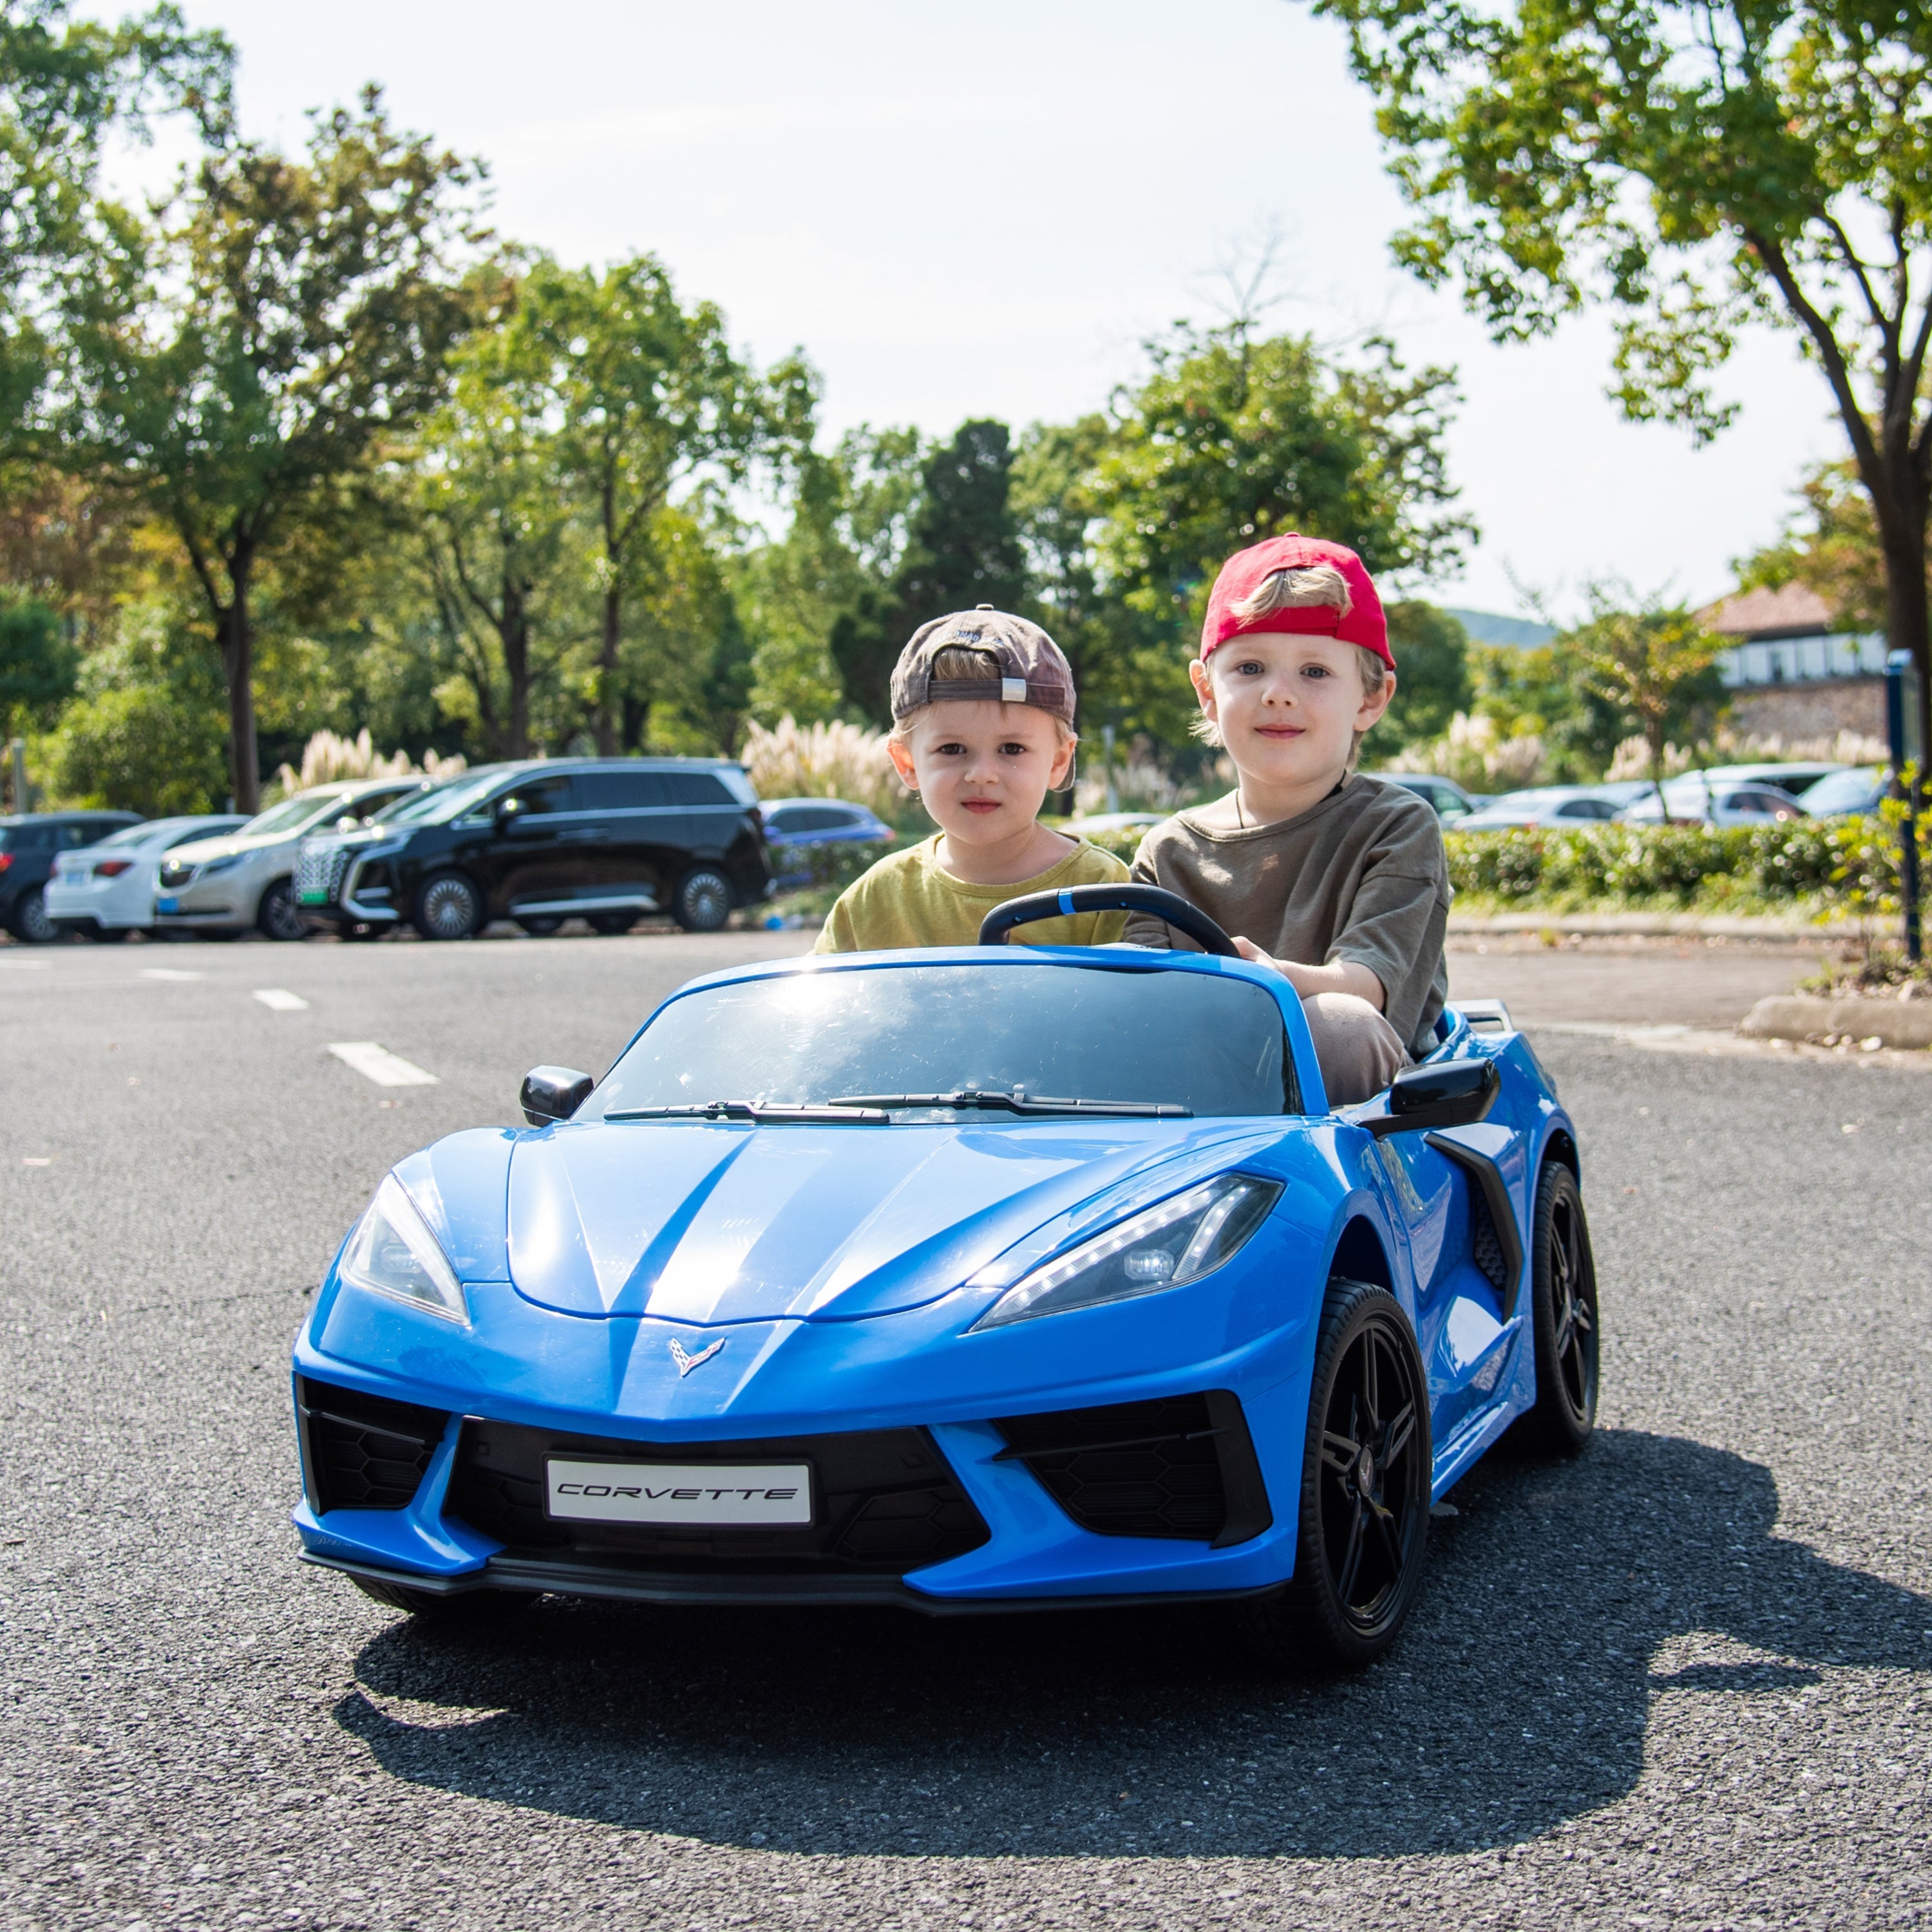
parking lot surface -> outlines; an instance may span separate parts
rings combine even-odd
[[[0,1924],[9,1928],[663,1927],[1907,1926],[1932,1922],[1927,1846],[1932,1749],[1931,1238],[1924,1210],[1932,1080],[1866,1063],[1662,1053],[1552,1025],[1536,1042],[1579,1121],[1606,1329],[1600,1436],[1574,1464],[1489,1459],[1436,1524],[1420,1608],[1391,1658],[1355,1679],[1269,1677],[1210,1611],[927,1621],[890,1612],[679,1612],[549,1601],[492,1636],[434,1638],[296,1559],[286,1349],[310,1291],[388,1162],[452,1128],[512,1120],[520,1075],[544,1060],[601,1070],[657,997],[697,971],[802,949],[800,934],[362,946],[239,944],[1,950],[0,1311]]]

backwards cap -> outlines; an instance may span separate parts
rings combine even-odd
[[[1059,647],[1042,628],[1024,619],[982,604],[974,610],[954,613],[922,625],[904,647],[891,678],[891,706],[895,721],[902,720],[928,704],[951,700],[998,700],[1031,705],[1073,724],[1076,706],[1072,668]],[[932,676],[933,662],[943,651],[963,649],[974,651],[989,660],[996,676],[982,680],[942,680]]]
[[[1211,591],[1204,626],[1200,655],[1203,661],[1228,640],[1248,633],[1282,633],[1331,636],[1370,650],[1394,669],[1384,610],[1372,578],[1357,554],[1343,545],[1291,532],[1264,541],[1239,552],[1224,562]],[[1344,610],[1332,602],[1292,604],[1245,617],[1237,613],[1274,573],[1323,566],[1338,572],[1348,591],[1348,608]]]

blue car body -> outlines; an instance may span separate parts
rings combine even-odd
[[[867,976],[944,965],[983,974],[1093,972],[1220,976],[1258,986],[1279,1010],[1297,1111],[1213,1118],[965,1118],[862,1125],[598,1118],[458,1132],[401,1162],[392,1173],[462,1283],[466,1324],[354,1285],[338,1250],[296,1345],[292,1367],[307,1498],[293,1516],[308,1559],[372,1582],[433,1594],[491,1587],[664,1600],[889,1600],[934,1612],[1262,1592],[1292,1576],[1316,1336],[1331,1277],[1379,1280],[1400,1303],[1426,1365],[1434,1496],[1448,1490],[1537,1396],[1528,1260],[1538,1180],[1546,1161],[1576,1166],[1575,1132],[1527,1041],[1502,1016],[1445,1012],[1435,1058],[1492,1060],[1501,1089],[1484,1120],[1444,1132],[1370,1135],[1365,1109],[1330,1109],[1298,998],[1279,975],[1240,961],[1184,952],[992,947],[765,962],[692,982],[660,1007],[632,1045],[686,999],[797,975],[834,976],[830,998],[862,992]],[[649,1465],[729,1448],[743,1461],[809,1466],[829,1520],[809,1532],[590,1535],[548,1520],[541,1486],[550,1457]],[[1245,1246],[1202,1279],[1108,1304],[975,1328],[1016,1280],[1150,1204],[1231,1173],[1279,1189]]]

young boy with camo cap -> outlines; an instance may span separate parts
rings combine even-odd
[[[983,605],[925,624],[907,644],[892,676],[890,753],[898,772],[940,829],[933,837],[876,863],[839,897],[814,949],[823,953],[974,944],[986,914],[1004,902],[1036,892],[1126,880],[1127,869],[1118,858],[1037,823],[1046,794],[1067,784],[1076,749],[1075,694],[1070,665],[1051,637],[1028,620]],[[1038,945],[1100,945],[1120,938],[1125,915],[1106,911],[1058,916],[1016,928],[1016,940]]]
[[[1238,775],[1235,790],[1217,802],[1180,813],[1151,830],[1138,850],[1132,877],[1179,893],[1235,937],[1243,956],[1282,973],[1300,994],[1331,1104],[1358,1103],[1383,1088],[1406,1064],[1430,1051],[1448,989],[1444,944],[1450,894],[1444,848],[1434,811],[1414,794],[1355,770],[1361,742],[1394,696],[1396,670],[1380,598],[1359,556],[1342,545],[1288,533],[1247,548],[1224,563],[1210,593],[1198,657],[1189,668],[1203,716],[1196,730],[1226,749]],[[1149,946],[1192,946],[1150,915],[1128,920],[1129,940]]]

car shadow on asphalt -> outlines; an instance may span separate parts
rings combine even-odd
[[[1777,1536],[1778,1490],[1763,1466],[1691,1441],[1635,1431],[1602,1431],[1582,1458],[1563,1465],[1490,1457],[1454,1493],[1459,1515],[1432,1526],[1429,1571],[1418,1609],[1395,1652],[1360,1676],[1270,1676],[1250,1659],[1225,1610],[1091,1612],[931,1620],[892,1611],[656,1610],[551,1599],[482,1635],[442,1635],[399,1621],[365,1646],[336,1718],[397,1778],[550,1813],[736,1846],[823,1853],[952,1856],[1400,1855],[1508,1844],[1619,1799],[1640,1776],[1650,1699],[1661,1691],[1790,1692],[1827,1665],[1912,1669],[1932,1658],[1932,1603]],[[1659,1646],[1694,1630],[1729,1640],[1709,1648],[1748,1655],[1660,1670]]]

